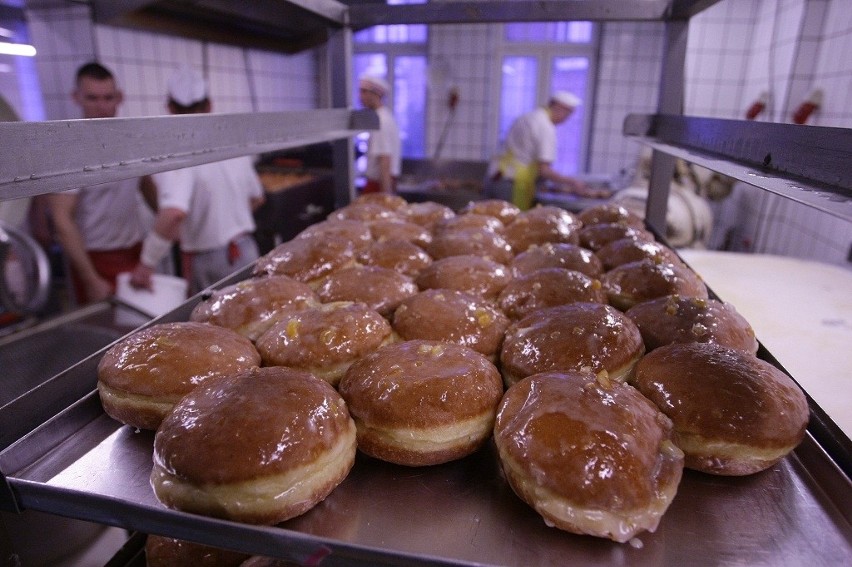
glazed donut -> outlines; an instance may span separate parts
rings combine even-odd
[[[387,193],[364,193],[357,196],[352,202],[354,204],[371,204],[378,205],[392,211],[398,211],[404,209],[408,203],[404,198],[398,195]]]
[[[348,368],[355,360],[396,339],[388,321],[377,312],[363,303],[335,302],[310,309],[289,313],[280,319],[255,342],[264,366],[286,366],[307,371],[335,386]]]
[[[620,265],[645,259],[650,259],[657,263],[684,264],[674,250],[658,242],[650,241],[629,237],[625,237],[608,243],[594,253],[601,263],[604,270],[608,271]]]
[[[494,440],[505,477],[516,494],[539,513],[548,525],[570,532],[626,542],[643,531],[654,532],[676,493],[682,476],[684,459],[683,453],[672,441],[672,423],[633,388],[587,372],[547,372],[524,379],[507,390],[499,407],[494,430]]]
[[[656,237],[648,230],[620,223],[603,223],[587,226],[583,226],[578,232],[578,239],[581,246],[596,252],[611,242],[625,238],[639,239],[648,242],[654,242]]]
[[[755,354],[759,346],[753,329],[746,319],[736,311],[733,305],[713,299],[668,295],[637,304],[626,311],[626,315],[632,319],[641,332],[647,352],[671,343],[700,342],[717,344]]]
[[[439,464],[464,457],[479,449],[491,435],[497,407],[503,393],[502,381],[496,367],[480,354],[466,347],[437,341],[413,340],[398,343],[381,348],[352,365],[340,383],[339,390],[346,402],[357,427],[358,448],[367,455],[393,463],[410,466],[421,466]]]
[[[145,550],[145,567],[241,567],[244,561],[248,560],[251,555],[169,537],[151,534],[146,537]]]
[[[517,320],[538,309],[579,302],[607,303],[607,297],[599,281],[580,272],[558,268],[544,268],[525,276],[515,278],[503,289],[498,298],[498,305],[509,318]]]
[[[479,230],[487,230],[501,234],[505,232],[505,227],[501,221],[492,216],[482,214],[470,213],[460,214],[450,218],[438,221],[433,228],[433,233],[438,234],[446,231],[472,229]]]
[[[355,263],[355,250],[351,241],[341,236],[328,235],[297,238],[280,244],[256,261],[252,275],[285,275],[302,282],[309,284],[335,270],[350,266]]]
[[[122,339],[107,350],[99,362],[97,387],[105,413],[117,421],[139,429],[156,430],[165,416],[180,399],[199,385],[216,376],[235,373],[259,366],[261,362],[260,356],[251,341],[232,330],[206,323],[190,322],[159,323],[142,329]]]
[[[240,565],[240,567],[303,567],[303,563],[288,560],[262,556],[252,556]]]
[[[336,271],[326,276],[316,284],[316,292],[323,303],[342,302],[360,302],[388,318],[400,303],[406,298],[418,293],[419,289],[412,278],[388,268],[358,265]]]
[[[790,453],[803,440],[809,417],[808,403],[805,395],[792,379],[776,367],[749,353],[709,343],[675,343],[655,349],[641,360],[630,382],[674,422],[674,442],[685,452],[685,467],[708,473],[722,475],[747,475],[769,468]]]
[[[509,270],[505,265],[488,259],[473,255],[461,255],[448,257],[433,262],[428,266],[423,268],[415,280],[420,290],[435,289],[451,289],[465,292],[491,300],[496,300],[499,294],[512,278]]]
[[[511,246],[506,239],[499,234],[489,230],[477,229],[461,229],[436,233],[431,244],[426,249],[427,253],[435,260],[460,255],[474,255],[486,258],[502,264],[509,264],[514,256]]]
[[[647,259],[621,265],[607,272],[600,278],[609,299],[610,304],[624,312],[639,303],[667,295],[680,295],[686,297],[708,298],[707,287],[698,275],[684,264],[674,264],[658,263]]]
[[[356,220],[326,220],[310,225],[299,233],[296,238],[317,238],[321,239],[330,236],[341,237],[351,242],[355,253],[365,250],[371,245],[373,240],[370,225],[362,221]]]
[[[498,309],[489,302],[479,297],[459,291],[446,289],[433,289],[423,291],[403,301],[394,313],[392,321],[394,330],[403,340],[436,340],[465,346],[495,361],[506,330],[509,325],[509,319]]]
[[[644,344],[639,330],[630,318],[609,305],[597,303],[574,303],[535,311],[511,325],[507,330],[500,354],[501,370],[507,387],[532,374],[550,371],[577,371],[588,369],[595,373],[606,371],[612,381],[624,382],[632,372],[635,365],[644,353]]]
[[[618,223],[635,227],[641,229],[645,229],[645,224],[644,219],[622,205],[615,203],[604,203],[584,209],[576,214],[577,218],[586,226],[600,224]]]
[[[452,217],[456,214],[450,207],[431,201],[409,203],[400,211],[405,219],[425,227],[431,230],[438,221]]]
[[[357,255],[357,261],[363,264],[387,268],[411,277],[415,277],[426,267],[432,263],[432,258],[420,247],[410,242],[402,240],[387,240],[373,243],[369,249]]]
[[[373,241],[380,242],[391,240],[403,240],[408,241],[422,248],[428,246],[432,240],[432,235],[431,231],[420,225],[415,223],[402,220],[378,220],[370,222],[369,227]]]
[[[353,202],[332,212],[327,216],[327,220],[342,220],[373,221],[383,219],[400,219],[404,209],[394,210],[388,208],[383,204],[372,202]]]
[[[516,255],[510,265],[513,276],[518,277],[526,275],[543,268],[562,268],[581,272],[593,278],[599,278],[603,272],[603,265],[596,255],[591,251],[573,244],[563,243],[546,243],[530,246],[527,250]]]
[[[356,451],[355,427],[344,401],[332,386],[306,372],[280,367],[254,369],[240,374],[220,376],[205,382],[179,402],[165,419],[155,435],[151,484],[158,500],[169,508],[246,523],[272,525],[302,514],[327,497],[345,478],[353,465]]]
[[[499,199],[483,199],[485,200],[471,201],[461,209],[458,214],[467,214],[471,213],[487,215],[497,218],[505,226],[515,219],[521,211],[519,207],[510,202]]]
[[[201,300],[193,309],[189,317],[190,321],[209,323],[230,329],[253,341],[272,325],[277,314],[284,311],[298,310],[319,305],[320,299],[308,285],[285,276],[267,276],[247,279],[202,296]]]
[[[532,246],[548,243],[561,243],[578,244],[578,231],[581,225],[570,212],[555,206],[540,206],[521,212],[506,228],[506,239],[516,254],[524,252]]]

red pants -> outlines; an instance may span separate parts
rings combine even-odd
[[[382,192],[380,181],[372,179],[367,179],[365,184],[360,193],[378,193]],[[392,184],[392,192],[395,193],[396,191],[396,185],[397,179],[393,177]]]
[[[129,248],[101,251],[86,251],[99,275],[110,282],[115,293],[117,274],[124,272],[131,271],[138,265],[142,246],[141,242]],[[78,304],[84,304],[89,302],[82,281],[73,267],[70,271],[76,299]]]

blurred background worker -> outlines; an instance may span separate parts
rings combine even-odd
[[[366,108],[376,111],[379,118],[379,129],[370,131],[368,140],[367,153],[366,183],[363,193],[376,192],[391,193],[395,192],[396,181],[401,171],[401,143],[399,129],[392,112],[384,103],[384,98],[390,93],[390,86],[383,78],[373,75],[363,75],[359,81],[359,97],[362,105]]]
[[[552,94],[547,104],[526,113],[515,119],[508,131],[501,152],[490,161],[486,191],[490,196],[509,200],[522,209],[529,209],[534,203],[537,184],[541,181],[551,181],[551,190],[574,193],[584,196],[602,196],[587,188],[582,181],[559,173],[552,166],[557,154],[557,135],[556,126],[566,121],[581,102],[577,96],[567,91],[559,91]]]
[[[66,257],[76,302],[82,304],[103,300],[115,292],[116,277],[119,273],[133,270],[138,263],[146,226],[145,218],[140,214],[140,191],[142,184],[140,178],[135,178],[64,191],[46,196],[55,235]],[[83,64],[78,70],[72,98],[81,109],[85,119],[115,117],[123,98],[112,73],[98,62]]]
[[[236,158],[153,174],[152,178],[157,192],[158,211],[153,228],[144,240],[140,263],[131,275],[131,285],[150,288],[155,266],[168,255],[175,240],[180,242],[182,273],[189,283],[189,293],[194,294],[255,261],[259,255],[253,233],[256,228],[252,212],[264,202],[264,192],[250,156]],[[173,74],[168,83],[168,108],[171,114],[209,113],[212,108],[206,81],[198,71],[184,67]]]

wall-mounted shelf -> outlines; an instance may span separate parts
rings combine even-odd
[[[852,160],[852,129],[835,128],[665,115],[633,115],[625,119],[623,133],[655,149],[785,197],[852,222],[852,172],[848,165]]]

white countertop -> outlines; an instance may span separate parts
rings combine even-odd
[[[848,437],[852,438],[852,271],[839,266],[780,256],[684,249],[678,251],[721,299],[731,304],[750,322],[759,340],[816,402],[838,425]]]

